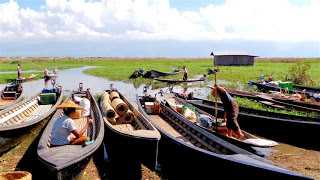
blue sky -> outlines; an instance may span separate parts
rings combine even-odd
[[[0,0],[0,57],[12,57],[16,56],[27,57],[52,56],[63,57],[67,56],[78,57],[96,56],[115,57],[170,57],[197,58],[210,57],[211,51],[242,51],[262,57],[320,57],[320,23],[318,23],[320,15],[320,0],[133,0]]]

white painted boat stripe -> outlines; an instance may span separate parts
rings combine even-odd
[[[22,108],[15,112],[1,119],[0,117],[0,123],[1,125],[4,121],[5,122],[10,119],[21,113],[29,108],[38,102],[37,98],[36,100],[35,100],[32,102],[28,104]]]

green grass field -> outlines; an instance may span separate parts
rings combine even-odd
[[[43,59],[36,58],[32,59],[10,59],[0,60],[0,71],[16,71],[17,64],[20,63],[22,67],[22,70],[42,70],[46,68],[50,71],[55,67],[56,67],[60,70],[86,66],[98,66],[84,71],[84,73],[100,77],[105,77],[111,80],[116,80],[128,82],[132,82],[137,84],[144,83],[152,83],[152,80],[141,78],[133,79],[129,79],[129,77],[136,69],[143,68],[144,70],[153,69],[168,72],[174,69],[182,66],[186,66],[188,70],[190,78],[207,73],[207,68],[213,68],[213,60],[205,58],[201,59],[193,59],[143,58],[124,58],[88,59]],[[311,59],[287,58],[272,58],[268,59],[264,58],[257,58],[254,66],[219,66],[221,72],[218,73],[217,78],[231,83],[229,88],[238,88],[240,85],[245,86],[249,80],[256,81],[262,75],[272,75],[274,79],[283,81],[288,74],[289,69],[297,62],[307,63],[311,65],[311,67],[307,72],[314,81],[312,86],[320,87],[320,75],[319,71],[320,67],[320,59],[315,58]],[[0,74],[0,83],[4,83],[9,78],[8,75]],[[179,74],[168,78],[182,78],[182,74]],[[214,80],[214,76],[209,76],[208,80]],[[304,84],[308,86],[312,84]],[[16,76],[16,73],[11,75]],[[23,76],[28,75],[24,73]]]

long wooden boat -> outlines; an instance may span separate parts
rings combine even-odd
[[[241,130],[244,135],[244,137],[240,140],[237,139],[237,136],[234,132],[232,137],[225,136],[227,135],[227,129],[225,124],[220,125],[215,124],[215,117],[204,111],[196,107],[195,106],[195,111],[196,117],[199,117],[200,115],[204,115],[211,118],[213,121],[212,127],[208,127],[202,126],[200,122],[199,122],[195,119],[186,119],[213,134],[224,140],[229,142],[242,148],[252,153],[256,154],[260,156],[264,156],[265,155],[253,148],[253,146],[258,147],[272,147],[278,145],[275,141],[267,140],[259,138],[243,130],[244,129]],[[185,117],[179,112],[177,107],[188,106],[188,103],[182,99],[181,99],[177,97],[173,94],[164,94],[166,102],[168,103],[170,107],[183,117]],[[217,130],[215,126],[216,126],[217,125]]]
[[[276,91],[279,90],[279,87],[274,86],[266,84],[263,84],[259,82],[249,81],[248,85],[249,84],[252,85],[256,85],[258,89],[264,92],[272,91]],[[290,90],[290,89],[287,91],[291,94],[293,94],[297,92],[297,93],[302,94],[306,94],[308,98],[309,97],[313,97],[312,96],[313,93],[308,91]]]
[[[161,103],[161,109],[160,114],[146,114],[146,102],[154,102],[154,98],[147,95],[141,96],[137,96],[138,108],[142,113],[161,133],[161,139],[159,143],[159,154],[158,159],[159,165],[166,176],[170,179],[193,179],[224,178],[228,177],[229,170],[232,169],[232,174],[236,175],[231,177],[257,179],[261,178],[266,179],[266,178],[295,179],[311,179],[308,177],[283,168],[273,163],[231,144],[216,136],[210,133],[178,115],[170,108]]]
[[[320,118],[310,117],[297,115],[293,115],[267,111],[254,109],[250,108],[242,107],[240,105],[239,109],[240,113],[245,114],[247,114],[247,116],[253,115],[255,116],[259,116],[269,118],[278,118],[292,120],[311,122],[320,122]],[[196,104],[199,106],[203,105],[206,106],[210,107],[211,106],[215,106],[214,102],[209,100],[191,96],[189,97],[184,96],[183,94],[175,93],[178,97],[184,99],[185,101],[186,99],[188,103],[192,104]],[[220,101],[217,102],[218,106],[218,110],[221,110],[222,112],[223,105]],[[206,111],[211,111],[208,109],[206,109]],[[214,108],[210,110],[212,111],[215,109]],[[202,109],[204,108],[199,108]]]
[[[50,97],[56,97],[50,102],[45,100],[40,96],[45,96],[49,95],[41,92],[12,106],[0,111],[0,137],[14,137],[26,132],[28,130],[36,125],[41,121],[51,114],[60,103],[62,99],[63,94],[62,87],[57,87],[55,93],[50,93]]]
[[[204,77],[193,79],[189,79],[185,80],[181,79],[166,79],[154,78],[154,80],[161,81],[161,82],[174,83],[179,83],[190,82],[203,81],[207,79],[207,75],[202,76]]]
[[[18,79],[17,80],[16,78],[17,82],[22,82],[30,80],[35,78],[39,76],[39,74],[33,74],[29,75],[29,76]]]
[[[21,84],[16,84],[8,86],[7,86],[2,90],[0,100],[0,110],[4,109],[15,104],[20,101],[21,101],[23,93],[23,89]]]
[[[145,78],[154,78],[163,77],[171,75],[175,75],[181,72],[181,70],[177,69],[173,70],[175,71],[167,72],[163,72],[151,69],[152,70],[148,70],[143,76]]]
[[[299,103],[298,105],[288,101],[279,100],[278,98],[274,98],[269,96],[263,95],[258,95],[258,96],[261,100],[258,102],[265,104],[269,106],[272,106],[276,108],[289,110],[294,111],[298,111],[315,114],[316,116],[320,117],[320,107],[319,109],[318,105],[311,105],[311,104],[307,106],[302,105]]]
[[[259,101],[261,103],[274,108],[282,109],[299,111],[316,114],[320,115],[320,105],[304,102],[302,102],[286,98],[281,98],[273,97],[273,96],[266,93],[255,93],[242,91],[234,90],[228,90],[229,94],[232,96],[237,96],[239,97],[251,99]]]
[[[303,85],[293,85],[293,88],[297,89],[301,91],[305,90],[309,92],[320,93],[320,87],[305,86]]]
[[[319,143],[310,137],[316,137],[319,130],[320,132],[320,120],[316,118],[310,118],[301,116],[289,115],[258,110],[247,108],[239,107],[238,121],[241,128],[251,132],[252,133],[263,137],[305,148],[310,148],[316,150],[320,150]],[[214,115],[215,109],[215,102],[199,98],[193,97],[192,100],[187,100],[187,102],[207,112],[212,115]],[[223,117],[223,112],[224,112],[222,104],[218,102],[218,117]]]
[[[89,137],[93,143],[86,146],[76,145],[67,145],[52,147],[50,145],[50,139],[53,126],[56,120],[64,114],[62,109],[58,109],[49,122],[41,136],[40,140],[38,144],[37,152],[38,158],[40,161],[49,171],[50,178],[59,179],[59,180],[66,179],[76,179],[81,171],[85,168],[91,158],[93,154],[99,147],[103,141],[104,131],[104,127],[103,122],[99,108],[94,96],[93,97],[88,88],[86,92],[81,89],[74,91],[66,98],[65,102],[72,98],[72,96],[77,97],[85,98],[89,99],[90,103],[90,113],[89,117],[82,117],[74,121],[78,129],[82,129],[86,124],[89,119],[93,119],[93,125],[88,128],[84,135]]]
[[[304,102],[296,100],[297,99],[282,97],[277,97],[267,93],[256,93],[243,91],[228,89],[228,91],[231,96],[236,96],[251,99],[259,101],[261,100],[265,100],[267,98],[264,98],[264,99],[260,97],[261,95],[270,97],[275,100],[288,103],[289,104],[298,105],[296,106],[306,107],[312,109],[319,109],[320,107],[320,105],[308,102]]]
[[[119,91],[111,87],[110,89],[105,91],[108,95],[111,93],[110,99],[114,93],[119,95],[118,100],[109,101],[111,106],[116,101],[122,102],[119,99],[128,107],[127,113],[123,112],[122,116],[117,112],[116,108],[112,109],[117,113],[113,114],[105,111],[102,98],[100,100],[100,108],[103,115],[105,126],[105,130],[104,143],[105,143],[109,161],[111,165],[112,171],[111,178],[120,179],[125,178],[136,179],[141,179],[141,164],[143,164],[151,170],[155,170],[157,158],[158,143],[160,139],[160,134],[156,128],[123,96]]]
[[[129,78],[131,79],[132,78],[137,78],[143,76],[143,71],[145,70],[141,69],[138,69],[140,70],[135,70],[131,75]]]

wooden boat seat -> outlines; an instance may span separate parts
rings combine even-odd
[[[171,135],[179,139],[180,140],[189,144],[192,145],[191,140],[190,142],[187,138],[182,135],[177,131],[167,122],[157,115],[149,115],[149,117],[161,127],[167,132]]]
[[[48,111],[49,111],[52,106],[51,104],[49,105],[41,105],[35,110],[30,114],[29,114],[27,119],[24,121],[28,121],[36,118],[42,115]]]

